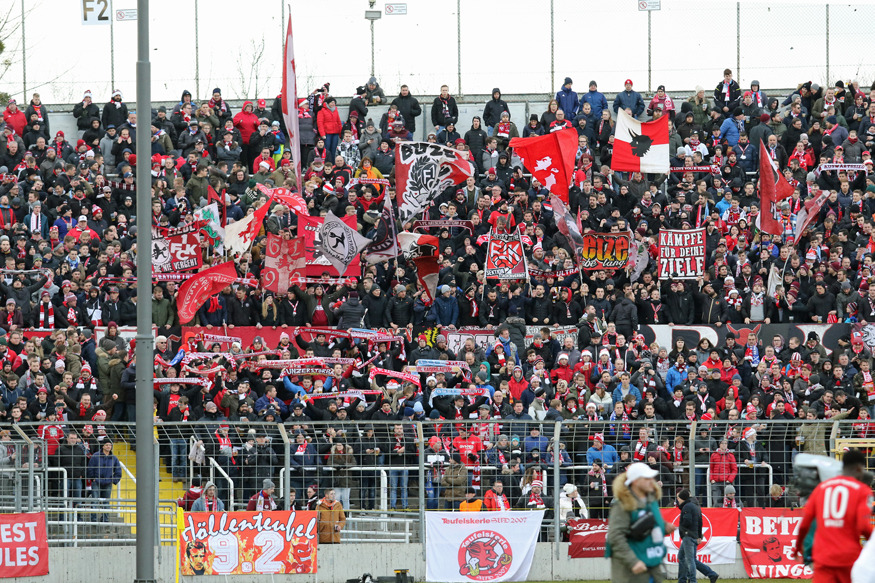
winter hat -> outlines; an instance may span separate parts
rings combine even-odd
[[[117,89],[112,92],[111,97],[113,97],[113,98],[117,96],[120,98],[122,97],[122,92],[121,94],[120,90]]]
[[[749,427],[744,430],[743,435],[743,439],[747,439],[752,436],[756,437],[756,431],[753,427]]]
[[[563,84],[564,85],[573,84],[573,82],[571,78],[569,77],[565,77]]]
[[[769,120],[769,114],[767,113],[762,113],[760,116],[760,121],[763,123],[767,123]]]
[[[826,122],[831,124],[835,124],[837,123],[837,119],[836,116],[832,115],[826,118]]]
[[[735,495],[736,491],[733,485],[729,484],[727,484],[724,489],[724,496]]]
[[[92,93],[90,90],[86,90],[83,95],[83,100],[86,98],[92,98]]]

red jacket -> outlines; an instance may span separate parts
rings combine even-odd
[[[326,106],[320,109],[317,115],[317,126],[319,135],[324,136],[335,134],[340,134],[342,129],[342,123],[337,109],[333,110],[333,111]]]
[[[722,453],[718,450],[711,455],[710,462],[710,480],[718,482],[733,482],[737,474],[737,466],[736,459],[733,453],[728,450]]]
[[[506,511],[512,509],[505,494],[497,495],[494,490],[491,489],[485,494],[483,502],[487,511]],[[500,500],[503,505],[503,507],[499,502]]]
[[[555,384],[559,379],[563,379],[570,384],[573,378],[574,374],[571,368],[566,365],[564,366],[558,366],[550,373],[551,381]]]
[[[27,124],[27,119],[23,111],[19,109],[14,113],[7,107],[3,114],[3,120],[14,130],[16,135],[20,137],[23,136],[24,130]]]
[[[257,131],[258,125],[258,116],[251,111],[246,110],[247,106],[254,107],[251,101],[245,101],[242,110],[233,117],[234,127],[239,130],[243,144],[249,144],[251,135]]]

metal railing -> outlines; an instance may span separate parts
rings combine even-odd
[[[242,510],[267,479],[277,483],[275,494],[279,508],[313,508],[328,489],[335,489],[346,511],[348,524],[343,541],[422,541],[425,511],[435,509],[457,510],[466,496],[481,501],[496,479],[501,479],[511,509],[524,509],[531,483],[536,479],[544,481],[543,499],[549,510],[543,540],[561,540],[563,516],[559,516],[566,484],[575,484],[592,517],[607,516],[613,479],[636,457],[658,469],[664,492],[662,504],[670,505],[678,488],[687,487],[707,505],[723,504],[712,496],[710,456],[719,438],[729,435],[739,471],[733,483],[745,505],[768,504],[768,488],[775,484],[789,486],[793,458],[799,451],[833,453],[850,443],[869,443],[856,440],[860,421],[762,421],[717,420],[706,422],[620,419],[592,421],[571,419],[559,421],[488,419],[320,422],[290,419],[284,424],[230,423],[229,435],[236,455],[225,456],[210,441],[219,423],[160,424],[157,431],[161,524],[160,542],[172,540],[170,511],[193,483],[201,486],[212,480],[227,510]],[[30,509],[49,512],[51,544],[127,544],[135,533],[134,491],[115,485],[109,499],[97,497],[94,489],[77,498],[68,486],[71,468],[61,467],[45,442],[35,437],[38,425],[16,425],[16,439],[5,443],[17,453],[17,466],[0,467],[0,509],[7,511]],[[186,484],[171,481],[170,439],[185,435],[189,445],[203,438],[207,455],[197,463],[185,460]],[[733,437],[749,426],[756,429],[757,466],[763,469],[749,491],[743,451]],[[123,480],[137,481],[130,465],[135,444],[126,442],[124,427],[106,423],[102,428],[115,440]],[[93,514],[106,513],[108,521],[91,520]],[[805,431],[814,436],[805,441],[796,438]],[[65,430],[78,424],[65,423]]]

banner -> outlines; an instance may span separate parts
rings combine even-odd
[[[772,579],[779,578],[808,579],[813,577],[813,570],[797,560],[794,549],[799,527],[803,518],[803,509],[743,508],[741,513],[740,544],[743,562],[749,577],[755,579]]]
[[[411,259],[417,269],[417,277],[419,284],[424,288],[424,296],[423,301],[428,305],[432,304],[436,298],[437,294],[437,290],[438,278],[441,266],[437,261],[437,257],[433,256],[422,256]]]
[[[13,513],[11,514],[0,514],[0,578],[9,578],[26,577],[47,575],[49,571],[49,552],[47,538],[46,518],[44,513]]]
[[[490,234],[485,270],[486,278],[509,279],[528,279],[526,259],[520,232],[518,228],[512,233],[497,233],[493,230]]]
[[[321,276],[326,273],[333,277],[344,276],[359,276],[361,272],[360,258],[356,255],[343,274],[339,273],[320,251],[322,244],[320,232],[325,219],[320,217],[298,216],[298,236],[303,238],[306,262],[306,276]],[[346,216],[339,219],[354,230],[357,226],[357,217]]]
[[[601,270],[624,269],[629,260],[630,238],[629,232],[623,233],[588,233],[582,235],[583,244],[578,250],[578,264],[582,270]]]
[[[568,558],[576,558],[605,557],[605,552],[608,523],[607,519],[569,519],[566,523],[568,530],[569,537]]]
[[[401,251],[406,259],[410,260],[422,256],[430,256],[437,255],[439,241],[437,237],[429,235],[405,232],[400,232],[398,235],[398,241]]]
[[[705,228],[689,230],[659,230],[659,279],[695,279],[703,274],[705,269]]]
[[[313,511],[265,511],[261,512],[247,512],[179,513],[178,540],[180,571],[182,575],[306,574],[317,572],[317,513]]]
[[[219,203],[213,202],[194,211],[193,216],[196,222],[204,222],[207,224],[200,228],[199,233],[207,238],[211,244],[215,247],[218,252],[222,253],[224,248],[225,230],[223,225],[225,221],[223,216],[220,212]],[[222,210],[226,206],[222,204]]]
[[[197,231],[193,229],[186,232],[163,238],[152,238],[152,265],[153,273],[179,272],[194,269],[199,269],[202,265],[202,256]]]
[[[397,197],[400,222],[403,225],[424,211],[436,196],[448,187],[463,183],[468,177],[473,175],[473,165],[466,159],[467,155],[452,148],[436,144],[417,142],[401,142],[395,149],[395,162]]]
[[[569,128],[554,132],[545,135],[511,139],[509,145],[515,154],[519,156],[523,164],[532,174],[550,193],[559,196],[566,204],[568,200],[568,189],[574,175],[574,168],[575,158],[578,148],[578,135],[576,129]]]
[[[449,228],[463,228],[469,231],[469,233],[473,235],[474,231],[473,222],[468,220],[420,220],[413,223],[412,230],[436,228],[444,229]]]
[[[305,275],[306,263],[303,240],[299,237],[288,239],[268,233],[265,254],[265,267],[261,273],[261,280],[263,288],[281,295],[287,294],[291,277],[300,277]]]
[[[697,546],[696,557],[698,561],[708,565],[725,564],[733,564],[736,559],[736,538],[738,526],[739,514],[738,509],[710,508],[702,508],[702,528],[703,542]],[[678,528],[673,534],[665,537],[667,551],[666,562],[677,565],[677,558],[681,543],[680,532]],[[680,509],[676,508],[661,509],[664,521],[679,526]]]
[[[269,198],[262,206],[257,208],[253,213],[236,222],[226,225],[225,230],[225,245],[230,252],[235,253],[244,253],[249,250],[256,237],[260,231],[266,215],[272,202],[273,201]]]
[[[507,581],[525,581],[530,570],[543,517],[545,511],[529,511],[525,512],[494,512],[473,514],[445,512],[426,512],[426,581],[434,582]]]

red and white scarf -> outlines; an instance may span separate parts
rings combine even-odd
[[[54,329],[54,311],[52,302],[46,303],[41,302],[39,307],[40,313],[39,311],[38,327],[45,329]]]

